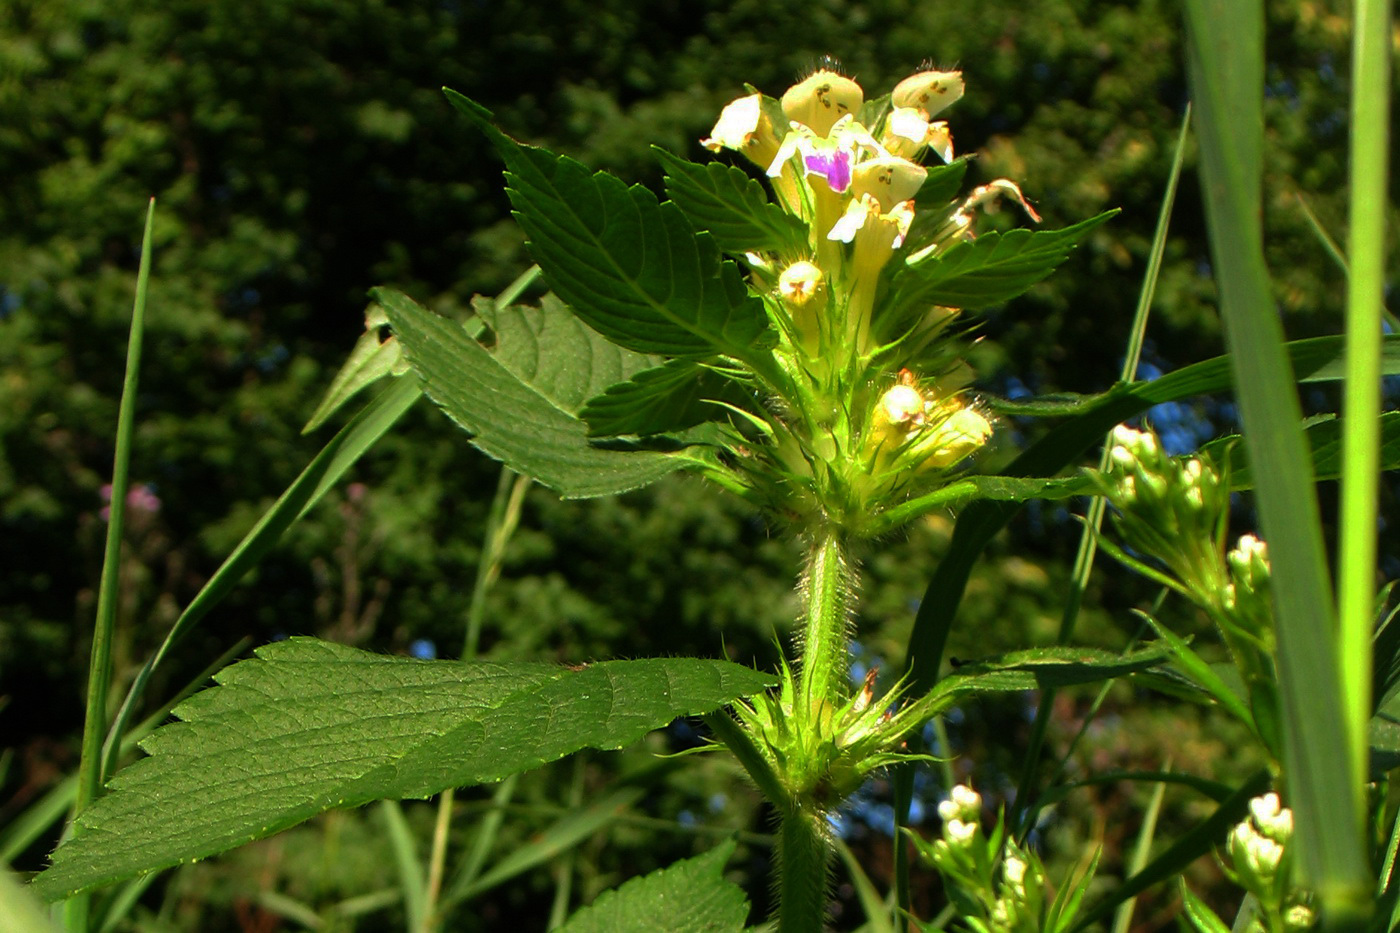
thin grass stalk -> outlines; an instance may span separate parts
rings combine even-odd
[[[475,660],[485,609],[486,594],[498,576],[505,548],[518,524],[524,496],[532,480],[503,466],[490,509],[468,609],[462,660]],[[439,795],[438,810],[423,895],[422,933],[431,933],[441,927],[444,909],[440,907],[448,838],[455,795],[451,788]],[[510,287],[517,295],[534,276],[527,272]],[[479,830],[487,834],[488,844],[493,841],[499,823],[485,824]]]
[[[1183,164],[1190,124],[1191,110],[1189,103],[1183,115],[1167,184],[1162,201],[1120,375],[1120,381],[1130,382],[1135,380],[1148,320],[1164,253],[1169,225]],[[1056,644],[1066,644],[1072,637],[1097,552],[1097,539],[1107,507],[1104,497],[1095,496],[1090,498],[1086,520],[1077,551]],[[1033,783],[1037,772],[1051,709],[1058,691],[1050,687],[1042,691],[1016,795],[1017,818],[1015,822],[1017,835],[1022,838],[1029,829],[1027,818],[1033,811]],[[1108,469],[1112,445],[1111,436],[1105,439],[1098,466],[1099,471]]]
[[[547,930],[555,930],[563,926],[568,916],[568,909],[572,894],[574,868],[578,846],[572,846],[560,856],[555,866],[555,888]],[[570,811],[578,812],[583,804],[585,769],[585,754],[577,754],[573,763],[573,771],[568,802]]]
[[[441,893],[449,832],[455,798],[454,790],[450,788],[439,795],[437,812],[431,842],[427,877],[422,889],[422,912],[418,932],[431,933],[441,926],[438,906]]]
[[[1382,0],[1355,0],[1352,79],[1347,311],[1343,451],[1338,570],[1341,681],[1353,783],[1359,787],[1367,781],[1367,731],[1372,712],[1371,670],[1380,448],[1381,354],[1385,228],[1388,176],[1390,5]],[[1364,798],[1356,795],[1356,820],[1365,821]]]
[[[426,888],[422,873],[422,867],[413,834],[404,816],[402,804],[396,800],[384,800],[379,803],[380,815],[385,822],[386,832],[393,854],[405,916],[407,929],[411,931],[421,931],[424,921],[424,893]]]
[[[128,345],[126,367],[118,417],[108,526],[100,581],[88,679],[86,707],[76,794],[73,809],[73,832],[77,832],[76,817],[100,795],[103,779],[103,740],[108,723],[107,699],[112,677],[112,648],[119,598],[120,560],[139,374],[151,259],[151,246],[155,204],[153,197],[148,204]],[[69,899],[64,908],[65,923],[70,932],[83,933],[88,929],[88,894]]]
[[[1144,815],[1133,852],[1129,860],[1127,874],[1134,875],[1142,871],[1147,865],[1158,819],[1160,815],[1166,788],[1165,782],[1158,782],[1155,787],[1148,807]],[[1134,895],[1122,903],[1116,911],[1111,933],[1129,933],[1137,899]],[[1172,763],[1170,757],[1165,764],[1166,770],[1170,770]]]

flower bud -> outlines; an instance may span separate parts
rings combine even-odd
[[[911,453],[919,462],[919,467],[940,469],[954,466],[984,445],[992,433],[991,424],[972,407],[957,409],[918,439]]]
[[[951,845],[958,846],[964,846],[971,842],[978,830],[978,823],[965,821],[956,818],[945,823],[944,828],[945,835]]]
[[[1283,917],[1285,929],[1290,930],[1307,930],[1312,929],[1317,919],[1314,911],[1308,906],[1304,904],[1297,904],[1288,908]]]
[[[1236,548],[1227,554],[1227,561],[1238,584],[1250,590],[1261,590],[1267,583],[1270,576],[1270,567],[1266,544],[1253,535],[1247,534],[1240,537]]]
[[[1262,835],[1282,844],[1288,843],[1293,831],[1293,815],[1290,809],[1281,807],[1280,800],[1276,793],[1271,792],[1250,801],[1250,811],[1254,821]]]
[[[841,117],[859,110],[864,101],[862,89],[856,82],[831,70],[821,69],[787,90],[782,99],[782,110],[789,120],[803,124],[820,137],[826,136]]]
[[[1003,864],[1003,877],[1006,883],[1017,890],[1023,886],[1028,864],[1016,855],[1008,855]]]
[[[901,81],[892,92],[891,102],[894,107],[915,109],[922,112],[925,119],[929,119],[956,101],[963,95],[965,87],[961,72],[956,71],[944,72],[930,70],[917,73]]]
[[[914,386],[905,384],[897,384],[889,389],[882,397],[877,408],[876,417],[877,424],[882,422],[893,425],[922,424],[925,405],[925,399]]]

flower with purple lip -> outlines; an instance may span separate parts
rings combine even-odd
[[[835,193],[844,193],[849,189],[852,178],[852,151],[844,149],[815,149],[804,154],[803,162],[808,175],[818,175],[825,178],[830,189]]]

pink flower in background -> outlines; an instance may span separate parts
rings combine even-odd
[[[134,486],[127,492],[126,505],[131,512],[154,515],[160,511],[162,502],[155,492],[155,486],[152,482]],[[113,489],[111,484],[104,484],[98,492],[104,504],[99,513],[103,522],[110,521],[111,511],[110,505]]]

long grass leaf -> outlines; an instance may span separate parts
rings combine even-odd
[[[126,369],[119,407],[109,517],[97,606],[97,618],[91,653],[81,759],[74,814],[80,813],[100,792],[103,774],[102,761],[102,739],[107,726],[106,698],[110,687],[112,639],[116,621],[122,536],[129,471],[151,258],[151,241],[155,204],[153,198],[148,205],[126,361]]]
[[[111,684],[113,643],[119,597],[121,553],[130,461],[151,260],[151,246],[155,204],[153,197],[148,204],[128,345],[124,381],[119,406],[107,533],[99,587],[87,686],[86,707],[73,814],[75,818],[100,795],[104,773],[103,737],[108,725],[107,699]],[[64,907],[65,924],[71,932],[86,933],[90,899],[85,895],[71,899]]]
[[[1251,462],[1271,466],[1260,473],[1255,499],[1270,552],[1277,619],[1277,658],[1285,734],[1285,767],[1298,828],[1299,864],[1306,882],[1319,892],[1324,915],[1343,928],[1365,912],[1370,885],[1362,840],[1361,812],[1346,737],[1330,589],[1312,476],[1301,427],[1301,411],[1263,256],[1261,217],[1262,101],[1264,76],[1262,4],[1223,0],[1186,0],[1189,68],[1197,114],[1203,194],[1234,382]]]
[[[1133,897],[1154,885],[1174,877],[1213,846],[1223,842],[1231,827],[1248,814],[1249,801],[1269,787],[1270,773],[1262,768],[1248,779],[1206,819],[1178,838],[1143,869],[1133,874],[1102,898],[1080,918],[1073,929],[1077,931],[1089,928],[1128,898]]]
[[[1144,815],[1132,856],[1128,866],[1128,874],[1138,874],[1146,866],[1165,794],[1166,782],[1156,784],[1148,807]],[[1129,933],[1132,917],[1136,903],[1136,895],[1120,904],[1115,914],[1112,933]],[[1168,760],[1166,766],[1169,770],[1172,762]]]
[[[403,812],[402,804],[395,800],[384,800],[379,802],[379,811],[385,825],[398,877],[398,886],[402,895],[408,930],[422,930],[426,911],[424,875],[414,838]]]
[[[535,867],[555,859],[610,824],[644,796],[643,788],[625,787],[614,791],[586,808],[568,813],[494,864],[490,869],[456,894],[459,899],[466,899],[488,890]]]
[[[1380,449],[1379,425],[1381,394],[1379,337],[1383,332],[1381,316],[1385,278],[1385,236],[1388,176],[1390,14],[1387,0],[1355,0],[1352,82],[1349,257],[1346,343],[1347,375],[1344,385],[1346,428],[1344,433],[1338,568],[1341,681],[1353,784],[1358,787],[1367,781],[1367,725],[1371,717],[1371,661],[1373,606],[1376,584],[1377,519]],[[1358,794],[1355,800],[1359,818],[1364,820],[1364,803]]]

